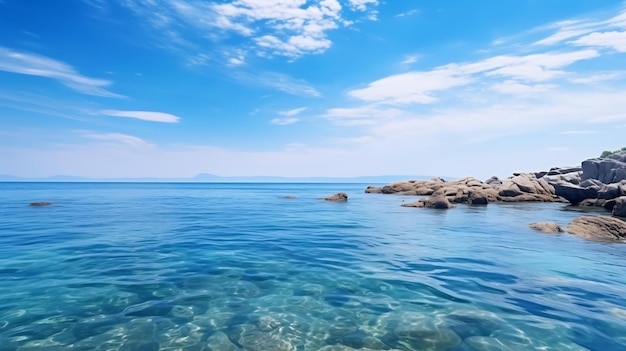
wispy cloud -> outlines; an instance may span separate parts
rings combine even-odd
[[[626,31],[608,31],[606,32],[595,32],[584,36],[576,40],[572,41],[572,44],[582,46],[587,46],[607,48],[612,49],[619,52],[626,52]]]
[[[119,133],[102,133],[90,131],[78,131],[79,134],[84,138],[116,144],[120,144],[129,146],[134,147],[138,147],[151,146],[151,144],[140,138],[135,136]]]
[[[116,110],[102,110],[98,112],[102,115],[117,117],[130,118],[142,120],[146,121],[168,123],[179,123],[180,117],[170,114],[161,112],[147,111],[138,111]]]
[[[327,110],[323,117],[338,125],[352,126],[377,125],[383,124],[390,119],[407,115],[407,113],[399,109],[379,106],[375,105],[367,105],[365,106],[346,108],[332,108]]]
[[[572,39],[576,39],[571,42],[583,45],[587,45],[586,40],[593,46],[608,46],[606,45],[597,45],[598,43],[607,44],[607,42],[612,45],[617,40],[618,43],[623,42],[623,38],[619,38],[619,36],[615,34],[604,35],[603,31],[607,31],[612,34],[612,30],[617,30],[617,34],[626,27],[626,10],[622,10],[619,14],[608,19],[596,17],[584,18],[571,20],[561,21],[534,29],[534,31],[546,32],[544,31],[553,32],[547,36],[534,42],[533,45],[548,46],[562,43]],[[582,37],[589,37],[579,42]]]
[[[296,79],[284,74],[275,72],[265,72],[259,71],[252,73],[250,72],[241,71],[233,73],[233,77],[243,83],[249,85],[259,86],[278,90],[289,94],[302,96],[315,97],[320,97],[322,94],[306,81],[300,79]]]
[[[418,61],[420,57],[420,55],[412,54],[414,55],[407,55],[404,59],[404,60],[399,63],[409,65]]]
[[[309,107],[299,107],[301,108],[297,108],[279,112],[279,114],[283,116],[290,117],[295,116],[305,111]]]
[[[299,121],[299,118],[294,117],[307,110],[307,107],[300,107],[302,108],[297,108],[278,112],[279,116],[280,115],[284,117],[275,118],[270,121],[272,124],[281,125],[287,125],[295,123]]]
[[[419,13],[420,11],[417,9],[411,9],[413,10],[409,10],[409,11],[397,14],[395,17],[405,17],[414,15]]]
[[[278,125],[287,125],[295,123],[299,121],[299,119],[294,117],[285,117],[281,118],[275,118],[270,121],[270,123]]]
[[[13,73],[34,76],[43,77],[53,79],[74,90],[83,94],[110,97],[123,97],[120,95],[111,92],[104,88],[112,84],[112,82],[108,80],[88,77],[80,74],[71,66],[65,63],[43,56],[35,54],[22,52],[4,47],[0,47],[0,70]]]
[[[30,112],[43,115],[75,120],[86,121],[90,119],[95,114],[92,108],[80,105],[73,101],[62,101],[48,95],[20,92],[8,92],[0,90],[0,106],[9,108],[13,110]]]
[[[349,91],[349,96],[368,102],[376,102],[390,104],[431,104],[439,101],[433,94],[469,84],[481,79],[504,79],[508,81],[498,89],[509,88],[509,92],[519,91],[523,88],[527,91],[549,88],[549,85],[537,86],[524,85],[519,82],[542,82],[557,78],[565,74],[561,69],[578,61],[595,58],[600,54],[596,50],[587,49],[568,52],[552,52],[517,56],[513,55],[502,55],[487,58],[483,60],[469,63],[453,63],[435,68],[429,71],[415,71],[386,77],[369,83],[366,87]]]

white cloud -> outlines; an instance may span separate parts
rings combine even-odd
[[[278,112],[281,116],[285,116],[283,117],[271,119],[270,123],[278,125],[287,125],[295,123],[299,121],[299,119],[295,117],[306,110],[307,110],[307,107],[300,107],[302,108],[297,108]]]
[[[199,48],[198,42],[189,42],[182,33],[199,32],[214,42],[222,42],[224,36],[233,35],[238,36],[246,43],[240,47],[250,46],[249,52],[254,51],[261,55],[281,55],[296,59],[304,55],[321,53],[331,47],[332,43],[328,37],[328,31],[352,24],[341,16],[342,6],[338,0],[287,0],[275,1],[253,0],[228,0],[220,2],[212,2],[169,0],[156,1],[126,0],[122,4],[134,12],[153,28],[165,33],[176,44],[175,51],[184,46],[187,50]],[[349,8],[354,11],[363,11],[378,4],[378,0],[350,0]]]
[[[78,131],[82,137],[99,141],[109,142],[115,144],[121,144],[133,147],[139,147],[150,146],[151,144],[147,142],[140,138],[133,136],[125,134],[117,133],[100,133],[88,131]]]
[[[267,72],[257,71],[253,73],[243,72],[235,72],[232,77],[247,85],[251,85],[260,86],[277,90],[290,94],[295,95],[313,97],[320,97],[321,93],[316,89],[304,80],[296,79],[284,74],[273,72]]]
[[[546,37],[536,41],[532,44],[547,46],[558,44],[570,39],[578,38],[592,34],[602,30],[611,29],[621,29],[626,28],[626,9],[619,14],[607,20],[598,17],[563,21],[558,22],[534,29],[533,31],[557,31],[551,34]]]
[[[513,78],[519,81],[546,81],[563,76],[566,72],[559,70],[578,61],[596,57],[600,54],[594,50],[580,50],[563,53],[548,53],[519,56],[505,55],[491,57],[483,60],[470,63],[454,63],[438,67],[430,71],[416,71],[389,76],[370,83],[365,88],[350,90],[347,95],[369,102],[374,102],[390,104],[431,104],[439,101],[433,94],[453,88],[467,85],[478,80],[480,76],[507,79]],[[507,87],[519,90],[530,87],[519,84],[515,86],[505,85],[498,87],[502,89]],[[549,88],[547,84],[542,86],[535,86],[534,90]]]
[[[384,107],[373,105],[366,105],[366,106],[347,108],[332,108],[327,110],[323,117],[338,125],[345,125],[352,126],[377,125],[385,122],[385,120],[390,119],[404,115],[405,113],[399,109]]]
[[[575,77],[568,79],[570,82],[578,84],[588,84],[588,85],[601,83],[603,82],[621,79],[626,75],[626,71],[617,71],[613,72],[594,72],[590,74],[584,75],[579,75]]]
[[[297,108],[289,110],[279,112],[279,114],[283,116],[290,117],[295,116],[307,110],[307,107],[300,107],[302,108]]]
[[[505,94],[518,95],[527,95],[541,93],[547,91],[556,87],[555,85],[545,84],[540,84],[532,85],[524,84],[514,80],[509,80],[496,84],[492,88],[494,91]]]
[[[420,57],[420,55],[415,55],[415,54],[413,55],[407,55],[404,59],[404,60],[399,63],[409,65],[418,61]]]
[[[582,37],[570,43],[580,46],[587,46],[609,48],[619,52],[626,52],[626,31],[610,31],[606,32],[595,32]]]
[[[378,0],[349,0],[350,6],[354,9],[358,11],[363,11],[367,10],[368,6],[374,6],[378,5]]]
[[[270,121],[270,123],[277,125],[287,125],[295,123],[299,121],[299,119],[294,117],[287,117],[283,118],[275,118]]]
[[[232,57],[228,59],[228,65],[231,66],[240,66],[245,64],[245,57],[242,55],[237,55],[239,56]]]
[[[420,11],[416,9],[413,9],[406,12],[397,14],[395,17],[404,17],[411,16],[415,14],[418,14]]]
[[[553,45],[572,38],[577,37],[586,33],[586,30],[574,29],[561,29],[556,33],[545,38],[535,42],[534,45],[544,45],[548,46]]]
[[[102,110],[98,112],[103,115],[117,117],[130,118],[142,120],[146,121],[168,123],[178,123],[180,119],[179,117],[171,114],[161,112],[147,111],[138,111],[116,110]]]
[[[201,54],[195,54],[187,57],[186,60],[186,64],[189,66],[204,66],[208,64],[210,60],[211,59],[209,55],[204,54],[200,53]]]
[[[426,104],[433,103],[438,100],[432,96],[431,93],[467,84],[471,81],[468,78],[454,75],[451,71],[442,69],[425,72],[413,72],[395,75],[391,76],[369,83],[367,87],[353,90],[348,92],[348,95],[368,102],[378,102],[392,104],[402,104],[415,103]]]
[[[119,95],[104,89],[112,83],[108,80],[88,77],[80,74],[71,66],[67,64],[44,56],[16,51],[5,47],[0,47],[0,71],[4,71],[19,74],[42,77],[53,79],[74,90],[80,93],[91,95],[110,97],[122,97]]]

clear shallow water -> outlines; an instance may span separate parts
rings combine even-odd
[[[626,246],[585,241],[569,235],[547,235],[530,231],[528,223],[549,219],[564,225],[579,214],[558,204],[492,204],[485,207],[460,206],[447,211],[407,208],[398,205],[413,198],[362,193],[366,185],[344,184],[124,184],[0,183],[0,350],[250,350],[452,350],[626,350]],[[328,203],[317,199],[342,190],[350,195],[349,203]],[[53,201],[53,206],[38,208],[26,206],[32,201]],[[281,198],[291,193],[296,199]]]

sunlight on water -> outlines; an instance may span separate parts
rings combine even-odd
[[[328,184],[30,184],[0,184],[4,198],[0,208],[0,350],[208,350],[293,351],[404,350],[626,350],[626,281],[623,245],[588,242],[566,235],[543,235],[527,229],[528,223],[547,219],[565,224],[577,214],[561,210],[562,204],[515,204],[463,207],[443,212],[399,207],[404,197],[363,194],[364,185]],[[318,199],[336,191],[347,191],[351,197],[348,203],[327,203]],[[51,207],[31,208],[26,204],[41,199],[55,202]],[[297,199],[283,199],[284,194],[295,194]]]

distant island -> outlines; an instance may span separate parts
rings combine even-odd
[[[269,176],[246,176],[226,177],[207,173],[203,173],[189,178],[164,178],[152,177],[130,178],[94,178],[63,175],[36,178],[20,177],[9,175],[0,175],[0,182],[146,182],[163,183],[161,182],[192,183],[346,183],[383,184],[402,179],[428,179],[432,176],[420,175],[415,176],[403,175],[363,176],[355,177],[291,177]]]

